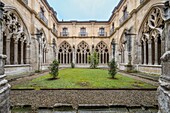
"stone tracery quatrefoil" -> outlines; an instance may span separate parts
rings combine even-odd
[[[161,16],[161,12],[160,9],[155,8],[152,12],[151,10],[151,13],[148,19],[148,23],[149,27],[153,29],[156,28],[162,28],[163,29],[164,28],[163,23],[164,22]],[[146,24],[147,24],[147,23],[146,22]]]
[[[67,52],[72,52],[71,46],[66,42],[65,42],[61,44],[59,48],[60,48],[59,52],[61,53],[62,52],[66,53]]]

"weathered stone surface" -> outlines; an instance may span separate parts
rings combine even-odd
[[[160,87],[158,89],[158,95],[159,109],[159,113],[169,113],[170,111],[170,51],[168,51],[161,57],[162,63],[162,74],[159,80],[160,84]]]
[[[37,112],[40,113],[157,113],[157,108],[155,107],[148,107],[150,108],[146,107],[147,108],[143,107],[134,107],[130,108],[126,107],[115,107],[107,108],[99,107],[101,108],[97,107],[99,108],[94,107],[84,108],[79,108],[78,110],[74,110],[74,109],[70,107],[71,108],[65,107],[57,108],[53,109],[43,108],[36,110],[32,110],[29,108],[22,108],[18,107],[20,108],[14,108],[12,109],[12,113],[17,113],[22,110],[22,112],[37,113]]]
[[[8,113],[10,109],[9,100],[9,89],[10,85],[9,85],[7,80],[5,79],[6,75],[4,73],[4,59],[7,57],[3,55],[0,55],[0,113]]]
[[[159,113],[170,113],[170,91],[168,91],[165,89],[161,87],[159,87],[158,90],[158,94],[159,108],[159,110],[160,108]]]

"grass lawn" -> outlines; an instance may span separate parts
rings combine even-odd
[[[55,80],[49,80],[50,77],[52,77],[48,74],[32,80],[33,81],[28,81],[24,83],[11,87],[14,88],[21,89],[30,88],[38,89],[45,88],[155,88],[155,86],[146,83],[129,77],[118,74],[116,75],[115,79],[111,79],[109,75],[107,70],[99,69],[64,69],[59,71],[59,79]]]

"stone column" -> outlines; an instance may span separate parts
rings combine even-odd
[[[3,32],[2,32],[2,26],[0,25],[0,36],[2,37],[0,38],[0,54],[3,54]],[[1,23],[0,23],[1,24]]]
[[[76,59],[75,61],[76,57],[75,46],[73,44],[73,48],[72,57],[72,61],[75,65],[76,61],[75,63]]]
[[[7,80],[5,78],[6,76],[4,72],[4,62],[6,58],[7,57],[1,54],[0,55],[0,113],[9,113],[10,109],[9,100],[9,91],[10,85],[9,85]]]
[[[164,4],[164,12],[166,16],[165,19],[166,17],[164,32],[163,30],[164,35],[164,39],[165,39],[167,43],[163,46],[166,48],[166,51],[161,58],[162,69],[162,73],[159,79],[160,86],[159,86],[157,94],[158,94],[158,98],[159,112],[157,113],[170,113],[170,47],[169,49],[170,45],[169,43],[170,41],[170,1],[166,1]]]
[[[15,49],[14,56],[14,64],[18,64],[18,40],[15,40],[14,45],[14,51]]]
[[[103,59],[102,58],[103,62],[102,61],[103,65],[105,63],[104,60],[105,60],[104,57],[105,53],[104,55],[104,50],[103,53],[103,57],[102,55]]]
[[[58,56],[59,51],[57,47],[56,49],[56,60],[59,61]]]
[[[73,54],[69,53],[69,64],[71,64],[72,63],[71,58],[72,56],[71,55]]]
[[[78,61],[78,64],[80,64],[80,54],[78,52],[78,59],[77,57]]]
[[[84,64],[86,64],[86,53],[82,53],[84,54]]]
[[[7,57],[6,62],[7,65],[10,65],[10,39],[7,38],[6,43],[6,53]]]
[[[21,41],[21,64],[23,64],[23,45],[24,45],[23,41]]]
[[[148,61],[149,59],[148,64],[151,65],[152,65],[152,41],[150,39],[148,42],[148,56],[149,58]]]
[[[62,54],[62,53],[60,53],[60,63],[62,63],[62,57],[63,59]]]
[[[155,39],[155,61],[154,65],[158,65],[158,41],[159,40]]]
[[[26,64],[30,64],[30,45],[27,45],[26,50]]]
[[[146,41],[144,41],[144,63],[146,66]]]
[[[10,85],[9,85],[7,80],[4,78],[6,77],[4,68],[4,64],[6,57],[6,56],[2,54],[2,50],[0,50],[1,51],[0,54],[0,113],[10,113],[9,97],[9,93]],[[4,5],[0,0],[0,34],[2,33],[2,28],[3,26],[2,27],[3,23],[2,25],[3,17],[3,9]],[[1,42],[2,41],[4,40],[1,40],[2,39],[4,38],[2,37],[3,35],[0,35],[0,38]],[[3,42],[1,46],[0,44],[1,47],[3,47]],[[8,60],[10,61],[9,58]]]
[[[66,60],[64,51],[63,53],[63,63],[64,65],[66,61],[64,60]]]
[[[139,64],[142,64],[142,55],[143,57],[142,49],[142,45],[140,43],[138,46],[138,53],[139,59],[138,60]]]
[[[65,57],[66,61],[66,64],[68,64],[68,53],[66,51],[65,55],[66,53],[66,59]]]
[[[83,64],[83,53],[81,51],[81,63],[79,64]]]

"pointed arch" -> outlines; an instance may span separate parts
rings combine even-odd
[[[99,63],[102,64],[107,64],[109,61],[109,51],[108,46],[104,41],[100,41],[96,46],[95,51],[97,52],[99,59]]]
[[[140,38],[137,40],[140,42],[140,39],[142,37],[143,33],[146,33],[153,29],[153,30],[157,30],[162,36],[162,31],[164,28],[164,20],[165,20],[163,16],[163,13],[160,7],[156,6],[152,6],[148,11],[144,17],[143,21],[141,22],[141,26],[140,26],[138,31],[139,35]],[[156,20],[159,20],[157,23]]]
[[[5,6],[4,8],[5,12],[4,10],[4,16],[3,18],[4,22],[4,26],[3,31],[4,31],[9,34],[11,33],[10,31],[10,27],[9,29],[11,21],[13,21],[12,17],[11,19],[12,13],[15,18],[15,21],[16,25],[20,25],[20,27],[18,27],[18,28],[15,26],[13,26],[17,28],[18,29],[15,29],[20,31],[16,32],[14,32],[19,34],[24,33],[25,36],[28,44],[32,43],[31,42],[31,36],[27,26],[24,20],[24,19],[18,10],[14,7],[9,6]]]
[[[79,64],[87,64],[88,62],[88,57],[90,54],[90,48],[88,44],[84,41],[82,41],[78,44],[76,52],[76,63]]]
[[[58,60],[60,64],[68,64],[72,63],[73,59],[73,51],[71,46],[67,41],[63,41],[59,46],[58,56]]]
[[[164,42],[162,36],[162,31],[164,30],[165,24],[164,20],[163,13],[160,7],[156,6],[152,7],[150,9],[144,17],[144,20],[142,22],[138,32],[139,36],[138,35],[139,51],[140,59],[141,64],[152,65],[160,65],[161,63],[160,59],[162,51],[162,46]]]
[[[16,8],[12,7],[5,7],[4,10],[5,8],[3,19],[4,23],[3,21],[3,53],[7,55],[6,64],[10,65],[17,64],[24,64],[29,63],[30,55],[29,56],[30,51],[29,48],[31,43],[30,34],[24,21],[19,12]]]

